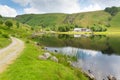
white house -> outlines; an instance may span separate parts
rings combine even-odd
[[[74,31],[77,32],[91,32],[91,30],[86,28],[74,28]]]

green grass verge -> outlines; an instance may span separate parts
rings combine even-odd
[[[9,67],[4,73],[0,74],[0,80],[87,80],[87,79],[82,73],[78,72],[79,71],[75,69],[75,70],[69,67],[62,64],[53,62],[49,60],[44,61],[40,60],[38,60],[37,56],[41,54],[45,51],[36,46],[30,43],[29,43],[25,45],[27,46],[26,47],[22,53],[13,64],[12,63]],[[79,73],[81,74],[78,74]]]
[[[109,32],[111,31],[101,32],[75,32],[71,31],[73,32],[54,32],[57,34],[69,34],[67,35],[72,34],[89,34],[102,35],[110,35],[114,34],[119,35],[120,33],[119,31],[115,32],[114,31],[112,32],[113,31]]]
[[[5,38],[0,35],[0,48],[3,48],[7,46],[11,43],[11,40],[9,38]]]

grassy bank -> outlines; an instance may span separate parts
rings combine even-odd
[[[39,55],[45,52],[45,51],[41,49],[41,48],[34,45],[30,43],[26,44],[26,47],[22,53],[16,61],[12,64],[10,66],[4,73],[0,74],[0,80],[87,80],[87,79],[82,73],[80,74],[77,73],[81,73],[69,67],[64,65],[61,63],[56,63],[48,60],[46,61],[38,60],[38,55]]]
[[[1,35],[0,36],[0,48],[3,48],[7,46],[11,43],[11,40],[8,38],[6,38]]]
[[[72,32],[55,32],[53,33],[60,34],[89,34],[102,35],[108,35],[109,34],[110,35],[115,34],[119,35],[120,33],[120,31],[114,32],[115,31],[111,32],[113,31],[101,32],[76,32],[70,31]]]

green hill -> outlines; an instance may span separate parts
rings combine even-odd
[[[115,16],[114,16],[110,22],[110,23],[112,27],[110,27],[109,31],[120,31],[120,12]]]
[[[28,24],[32,26],[46,26],[60,24],[63,22],[66,16],[66,14],[24,14],[26,15],[21,15],[16,17],[17,20],[25,24]]]
[[[120,25],[119,23],[120,19],[120,13],[116,14],[118,15],[112,16],[108,13],[104,11],[94,11],[92,12],[86,12],[82,13],[70,14],[54,13],[46,14],[32,14],[18,15],[15,19],[25,24],[27,24],[34,27],[36,26],[49,27],[55,27],[55,25],[59,25],[68,24],[72,25],[70,24],[77,25],[83,27],[87,27],[91,26],[95,24],[109,25],[112,27],[108,28],[108,31],[120,31],[119,27]]]

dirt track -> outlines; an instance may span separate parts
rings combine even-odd
[[[12,42],[9,46],[5,47],[7,48],[0,49],[0,73],[2,73],[9,65],[10,64],[12,63],[23,50],[24,48],[24,42],[16,38],[12,37],[11,36]]]

